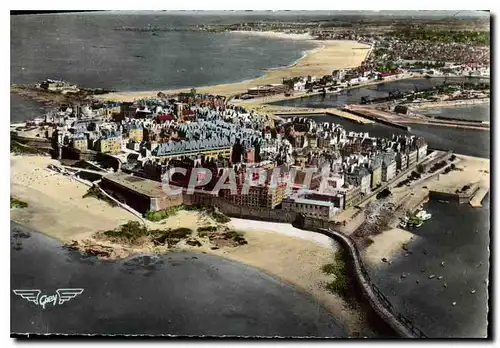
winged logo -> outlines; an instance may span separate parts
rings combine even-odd
[[[38,299],[41,293],[41,290],[13,290],[13,291],[15,294],[20,296],[25,299],[38,305]]]
[[[41,295],[42,291],[37,289],[27,290],[12,290],[15,294],[35,304],[41,306],[44,310],[46,307],[46,305],[56,306],[56,303],[60,305],[74,298],[79,294],[83,293],[84,289],[80,288],[62,288],[56,290],[56,294],[49,295]]]
[[[67,288],[69,289],[59,289],[55,292],[58,294],[59,298],[59,303],[60,305],[74,298],[85,290],[80,288],[76,289],[71,289]]]

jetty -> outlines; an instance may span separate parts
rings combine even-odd
[[[486,195],[489,191],[489,188],[487,187],[480,187],[472,198],[469,203],[472,207],[477,208],[481,208],[482,206],[482,201]]]

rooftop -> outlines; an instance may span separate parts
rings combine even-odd
[[[105,175],[103,178],[125,188],[129,189],[133,191],[151,198],[163,197],[168,194],[162,188],[162,183],[155,181],[123,173],[111,173],[113,174]]]
[[[335,203],[323,201],[310,199],[299,197],[291,197],[286,200],[286,201],[292,203],[304,204],[321,206],[326,207],[333,207]]]

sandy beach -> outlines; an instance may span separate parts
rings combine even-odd
[[[240,82],[201,87],[199,86],[193,86],[198,92],[215,94],[229,96],[247,91],[248,88],[266,84],[277,83],[281,83],[283,78],[289,78],[299,76],[322,76],[333,73],[332,71],[338,69],[355,67],[359,66],[366,57],[369,51],[370,46],[353,41],[327,41],[311,40],[319,46],[309,51],[300,59],[294,64],[288,67],[266,70],[263,76],[253,79]],[[98,96],[102,100],[125,101],[132,101],[138,99],[156,96],[160,90],[148,91],[115,92]],[[170,94],[189,91],[191,87],[171,90],[161,90],[163,93]]]
[[[236,247],[223,247],[213,251],[207,242],[200,247],[189,246],[183,241],[172,250],[188,250],[208,253],[245,263],[277,277],[290,284],[309,293],[346,326],[350,335],[356,335],[364,324],[360,314],[347,306],[344,300],[326,290],[324,285],[332,278],[321,271],[321,266],[332,262],[338,246],[325,236],[316,233],[299,230],[289,225],[234,219],[227,226],[242,233],[249,244]],[[106,203],[94,198],[82,198],[89,187],[66,176],[46,170],[47,165],[58,162],[48,157],[27,157],[11,155],[11,196],[26,202],[29,206],[23,209],[11,209],[11,220],[64,242],[75,240],[92,240],[96,232],[115,228],[129,220],[138,221],[135,216],[118,207],[111,207]],[[184,227],[193,229],[215,223],[212,219],[201,213],[190,211],[182,211],[161,223],[146,222],[149,228],[173,228]],[[166,248],[138,247],[126,247],[98,240],[99,244],[115,248],[117,257],[125,257],[132,253],[167,252]]]

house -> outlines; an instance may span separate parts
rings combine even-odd
[[[417,152],[417,162],[420,162],[426,157],[427,153],[428,146],[424,139],[423,138],[419,138],[416,140]]]
[[[351,173],[346,174],[346,178],[348,183],[360,187],[361,192],[365,194],[370,192],[371,180],[371,175],[367,168],[360,166],[356,166]]]
[[[143,128],[141,125],[137,125],[133,124],[129,126],[129,139],[133,140],[137,142],[142,142],[143,138]]]
[[[370,168],[368,168],[371,174],[371,189],[374,189],[382,184],[382,161],[378,159],[373,160],[371,163],[369,167]]]
[[[396,167],[395,154],[391,152],[387,153],[385,153],[382,158],[382,181],[386,181],[385,182],[389,181],[395,177],[396,173]]]
[[[305,91],[305,87],[306,83],[304,80],[300,80],[296,82],[295,82],[293,86],[293,90],[299,92],[303,92]]]
[[[88,149],[88,141],[85,135],[81,133],[78,133],[80,134],[76,134],[73,138],[72,143],[73,148],[80,150],[80,151]]]
[[[414,167],[417,163],[418,151],[417,149],[412,149],[414,150],[410,150],[407,154],[407,167],[410,168]]]
[[[403,171],[407,169],[408,167],[407,155],[401,152],[398,152],[396,155],[396,169],[399,170]]]

